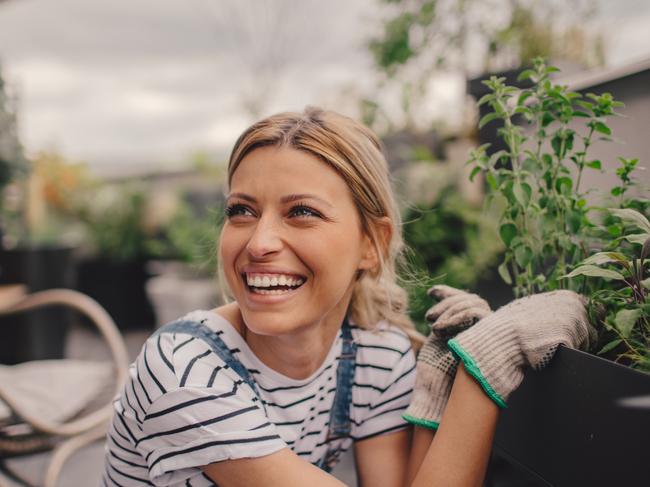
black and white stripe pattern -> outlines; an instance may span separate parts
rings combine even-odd
[[[115,413],[108,435],[103,486],[155,485],[200,487],[213,485],[198,467],[227,459],[264,456],[287,446],[307,461],[317,463],[327,450],[326,433],[336,385],[336,371],[342,343],[339,336],[321,367],[309,378],[302,380],[291,379],[269,368],[256,357],[233,327],[217,313],[197,310],[184,318],[201,321],[214,330],[252,374],[257,384],[268,415],[249,386],[214,353],[206,343],[183,334],[165,334],[151,337],[130,369],[130,377],[121,394],[114,403]],[[407,336],[395,327],[380,322],[377,331],[371,332],[352,325],[352,333],[357,346],[357,364],[352,392],[351,438],[336,440],[336,448],[347,449],[353,442],[396,431],[408,426],[401,417],[409,402],[415,378],[415,359]]]

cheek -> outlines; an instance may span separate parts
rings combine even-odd
[[[358,251],[349,238],[342,238],[338,239],[325,239],[313,241],[311,245],[305,248],[310,248],[309,257],[305,254],[305,258],[309,258],[313,270],[323,278],[320,283],[324,286],[340,288],[346,288],[350,281],[354,278],[359,261],[359,256]]]
[[[230,280],[234,265],[235,260],[241,251],[242,245],[241,239],[237,234],[237,232],[233,232],[226,228],[223,229],[219,242],[218,253],[218,257],[222,263],[226,276]]]

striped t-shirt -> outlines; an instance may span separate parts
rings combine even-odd
[[[333,440],[339,444],[326,443],[327,426],[336,388],[336,373],[342,342],[340,331],[321,367],[306,379],[292,379],[268,367],[255,356],[241,336],[229,322],[213,311],[194,311],[183,319],[202,322],[216,332],[239,361],[249,370],[257,385],[264,408],[249,386],[215,354],[206,342],[180,333],[167,333],[149,338],[135,362],[131,365],[126,386],[114,402],[114,417],[108,433],[103,485],[114,486],[154,485],[199,487],[214,485],[199,467],[222,460],[265,456],[288,446],[305,461],[316,463],[325,455],[329,445],[345,450],[354,442],[408,427],[401,415],[408,405],[415,379],[415,357],[406,334],[398,328],[381,322],[373,332],[351,324],[353,338],[357,345],[356,367],[352,391],[351,438]]]

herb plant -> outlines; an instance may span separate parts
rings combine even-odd
[[[650,224],[643,213],[648,209],[647,201],[627,198],[638,160],[621,158],[616,173],[620,181],[609,192],[618,207],[608,211],[587,202],[587,191],[580,187],[584,170],[603,170],[601,161],[589,157],[589,149],[596,138],[608,140],[612,134],[606,118],[616,114],[614,109],[623,105],[608,93],[580,95],[552,82],[549,75],[557,70],[538,57],[531,68],[521,72],[518,80],[530,82],[531,88],[521,89],[506,85],[503,78],[494,77],[484,82],[491,90],[478,103],[490,105],[491,111],[480,120],[479,127],[496,120],[502,125],[497,132],[507,148],[489,155],[487,143],[473,151],[468,162],[474,166],[470,178],[482,172],[488,185],[488,200],[498,197],[504,201],[499,223],[499,234],[506,247],[504,259],[498,269],[502,279],[513,287],[516,297],[565,287],[590,295],[590,311],[593,321],[600,324],[599,354],[615,354],[616,359],[650,372],[650,334],[647,268],[650,246]],[[585,123],[577,128],[579,119]],[[601,222],[596,218],[604,213]]]

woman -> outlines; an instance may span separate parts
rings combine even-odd
[[[402,251],[400,219],[378,139],[370,130],[346,117],[310,107],[303,113],[278,114],[256,123],[239,137],[229,160],[226,218],[219,240],[220,275],[234,301],[211,311],[195,311],[150,337],[131,369],[130,379],[115,403],[115,417],[108,435],[104,485],[116,485],[325,486],[342,484],[328,473],[341,452],[353,444],[361,486],[436,485],[479,485],[487,463],[499,402],[483,392],[491,377],[482,377],[474,361],[473,380],[461,365],[456,374],[458,356],[469,365],[473,356],[489,365],[500,342],[486,352],[473,344],[483,337],[482,323],[496,316],[496,328],[503,327],[499,312],[486,316],[479,324],[459,334],[454,356],[441,340],[488,313],[476,311],[472,297],[445,289],[439,290],[451,325],[429,338],[419,360],[416,393],[409,409],[415,376],[415,358],[408,338],[419,338],[407,316],[406,293],[396,283],[396,263]],[[408,422],[418,424],[414,436]],[[498,368],[485,368],[499,376]]]

